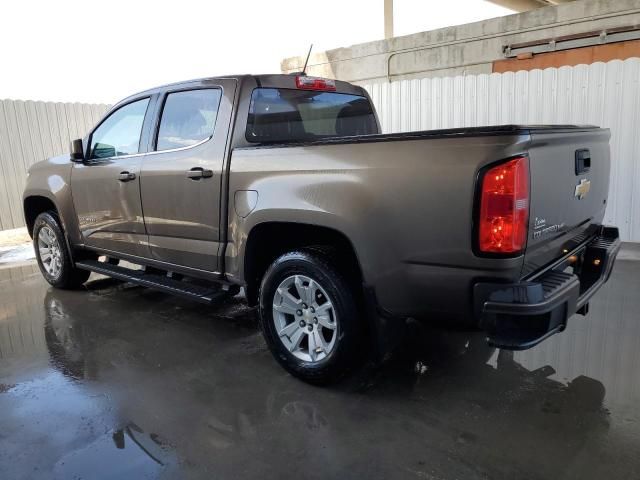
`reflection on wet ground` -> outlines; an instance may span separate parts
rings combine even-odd
[[[479,333],[445,332],[415,325],[400,353],[381,369],[364,368],[339,385],[321,390],[291,378],[272,360],[259,333],[254,313],[237,297],[211,308],[97,276],[84,291],[49,290],[34,266],[0,270],[0,479],[54,478],[316,478],[475,478],[562,479],[640,478],[640,262],[619,261],[609,284],[593,299],[590,317],[574,317],[566,332],[529,351],[514,353],[490,349]]]

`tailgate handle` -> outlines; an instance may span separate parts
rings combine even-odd
[[[591,166],[591,160],[590,153],[589,149],[580,149],[575,151],[575,174],[578,175],[585,173],[589,171]]]

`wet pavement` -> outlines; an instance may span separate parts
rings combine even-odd
[[[479,333],[449,332],[417,327],[399,356],[380,369],[364,368],[340,384],[329,388],[311,387],[289,376],[272,359],[260,335],[255,317],[239,296],[213,308],[99,277],[88,283],[86,291],[60,291],[49,288],[33,265],[0,269],[0,479],[153,478],[277,478],[558,479],[640,479],[640,262],[618,261],[610,282],[594,297],[589,317],[573,317],[567,330],[530,351],[514,353],[488,348]]]

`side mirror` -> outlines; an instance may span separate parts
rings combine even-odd
[[[85,159],[83,143],[82,139],[76,139],[72,140],[70,148],[71,152],[70,155],[71,161],[76,162],[81,162]]]

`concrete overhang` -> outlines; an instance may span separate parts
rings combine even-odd
[[[568,3],[575,0],[485,0],[491,3],[519,12],[523,12],[543,7],[552,6],[556,6],[561,4]]]

